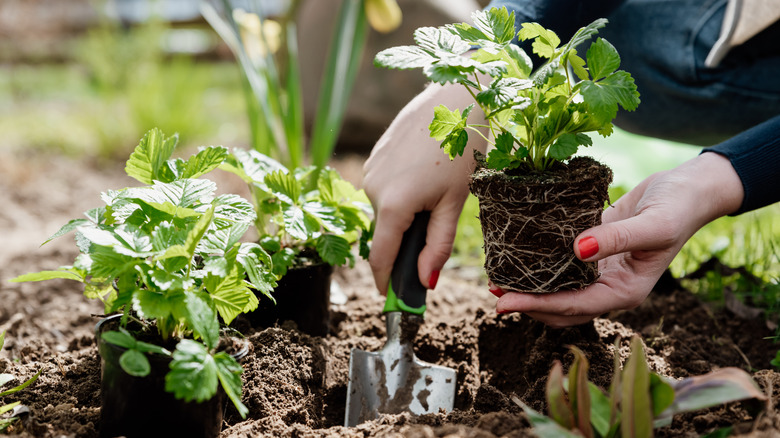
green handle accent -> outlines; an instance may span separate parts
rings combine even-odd
[[[401,311],[417,315],[423,316],[427,308],[425,304],[419,307],[413,307],[406,305],[403,301],[398,298],[393,289],[391,284],[388,291],[383,313]]]
[[[426,309],[426,303],[427,287],[420,283],[417,265],[419,255],[424,247],[426,242],[427,228],[431,212],[425,211],[416,214],[412,224],[404,233],[397,257],[393,266],[389,288],[385,305],[383,312],[401,311],[417,315],[423,316]]]

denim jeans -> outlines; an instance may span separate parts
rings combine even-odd
[[[704,61],[719,36],[727,0],[626,0],[605,10],[603,2],[594,0],[580,1],[504,0],[491,2],[491,6],[506,6],[511,10],[518,10],[517,22],[536,21],[558,32],[555,25],[572,18],[562,18],[574,4],[581,21],[577,27],[588,24],[598,12],[604,12],[610,23],[598,33],[615,46],[621,56],[621,69],[630,72],[635,79],[642,102],[635,112],[619,111],[614,125],[630,132],[660,138],[699,145],[715,144],[780,114],[780,23],[774,24],[741,46],[733,48],[717,68],[705,68]],[[564,42],[572,35],[558,33]],[[541,17],[529,16],[535,13],[546,15]]]

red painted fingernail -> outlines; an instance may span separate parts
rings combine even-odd
[[[433,290],[436,286],[439,278],[440,272],[441,271],[435,270],[437,271],[432,271],[429,281],[429,289]]]
[[[498,298],[499,298],[505,294],[505,292],[500,288],[489,282],[489,292],[491,293]]]
[[[599,246],[597,240],[593,236],[589,236],[582,239],[578,242],[578,247],[580,254],[581,259],[587,259],[595,255],[599,250]]]
[[[506,309],[502,310],[497,310],[497,313],[500,314],[505,314],[510,313],[513,311]]]

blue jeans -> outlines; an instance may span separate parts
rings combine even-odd
[[[717,68],[705,68],[704,61],[719,36],[727,0],[581,0],[495,0],[490,4],[518,11],[517,22],[536,21],[558,32],[563,41],[567,41],[574,29],[586,25],[595,18],[606,15],[610,23],[599,31],[599,35],[613,44],[621,55],[621,69],[631,72],[643,100],[635,112],[619,111],[615,123],[618,127],[638,134],[699,145],[715,144],[780,114],[780,23],[776,23],[740,47],[733,48]],[[530,47],[523,46],[529,54]]]

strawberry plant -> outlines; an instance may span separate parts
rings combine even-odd
[[[631,353],[623,369],[616,352],[613,380],[608,392],[603,391],[587,379],[588,363],[584,353],[576,347],[569,348],[575,357],[569,370],[568,377],[564,377],[561,362],[555,361],[548,377],[546,392],[549,416],[544,416],[525,405],[518,399],[514,399],[528,415],[535,432],[539,437],[593,437],[608,438],[620,436],[652,437],[654,428],[670,425],[675,414],[703,409],[735,401],[753,399],[765,401],[766,397],[746,372],[734,367],[722,368],[702,376],[695,376],[679,380],[669,379],[651,372],[647,365],[641,340],[635,336],[631,341]],[[616,343],[615,352],[620,346]]]
[[[241,365],[225,351],[220,351],[221,325],[228,325],[237,315],[257,308],[258,300],[252,289],[269,294],[275,285],[271,258],[259,244],[239,241],[257,217],[250,202],[234,194],[216,195],[216,183],[200,177],[218,167],[229,156],[225,147],[204,147],[187,159],[171,158],[178,141],[177,135],[167,137],[156,128],[144,136],[126,163],[126,173],[144,186],[105,191],[101,196],[105,205],[87,211],[84,218],[71,220],[46,242],[74,231],[79,254],[72,265],[53,270],[23,275],[12,281],[38,281],[59,278],[75,280],[84,284],[86,297],[103,301],[107,313],[121,313],[119,329],[102,333],[103,340],[126,349],[120,359],[121,368],[131,376],[144,376],[150,373],[148,354],[172,358],[165,380],[165,389],[184,401],[203,401],[214,397],[220,385],[243,418],[248,410],[241,402]]]
[[[290,267],[313,262],[324,262],[332,266],[354,265],[353,245],[360,242],[360,255],[367,257],[368,248],[367,243],[371,233],[370,205],[366,195],[340,176],[336,170],[326,167],[307,166],[290,170],[275,160],[254,150],[236,149],[221,167],[241,177],[250,187],[254,199],[257,216],[255,223],[259,236],[259,245],[272,256],[274,273],[279,277],[284,276]]]
[[[555,32],[536,23],[523,23],[518,32],[515,26],[515,14],[504,7],[473,12],[473,24],[461,23],[417,29],[414,34],[416,45],[389,48],[375,55],[375,65],[400,69],[419,68],[430,81],[444,85],[463,86],[474,102],[461,110],[440,105],[432,109],[433,119],[429,126],[430,136],[441,142],[441,147],[451,160],[463,156],[471,133],[475,133],[491,146],[487,156],[476,152],[477,166],[470,179],[470,190],[480,200],[480,212],[486,255],[485,268],[493,284],[507,291],[541,293],[583,288],[599,278],[596,262],[586,263],[575,258],[570,246],[579,233],[599,223],[612,175],[611,169],[587,157],[573,157],[581,147],[593,144],[589,132],[610,136],[618,109],[634,110],[639,105],[639,94],[630,73],[619,70],[620,58],[614,46],[604,39],[597,38],[582,55],[580,51],[607,23],[607,19],[598,19],[578,30],[568,42],[563,43]],[[534,53],[545,62],[535,67],[529,57],[514,41],[529,41]],[[469,122],[469,117],[478,106],[487,124]]]

